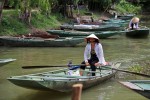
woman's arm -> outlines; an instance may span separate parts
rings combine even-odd
[[[97,63],[105,65],[106,62],[105,61],[103,50],[102,45],[100,44],[98,44],[98,46],[96,50],[97,58],[98,56],[99,62]]]
[[[88,43],[85,48],[84,55],[84,61],[87,62],[88,62],[88,61],[89,56],[88,58],[89,54],[90,45]]]

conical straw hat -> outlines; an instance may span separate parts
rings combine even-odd
[[[138,17],[134,17],[132,20],[133,23],[138,23],[139,22],[139,18]]]
[[[88,36],[84,39],[86,39],[93,38],[99,40],[99,38],[94,34],[92,34]]]

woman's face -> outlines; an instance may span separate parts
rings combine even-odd
[[[96,41],[95,40],[94,38],[93,38],[91,38],[89,39],[91,43]]]

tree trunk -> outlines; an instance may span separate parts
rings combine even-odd
[[[5,1],[6,0],[0,0],[0,24],[2,20],[2,12]]]
[[[23,3],[22,6],[22,7],[19,17],[22,21],[29,24],[30,26],[31,14],[31,10],[29,4],[30,1],[23,0],[25,1],[21,2]]]

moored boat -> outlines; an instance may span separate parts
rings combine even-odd
[[[103,39],[113,36],[122,34],[124,31],[104,31],[90,32],[85,32],[70,30],[71,31],[67,30],[48,30],[47,32],[54,35],[59,35],[61,37],[71,37],[69,36],[74,37],[79,36],[77,37],[83,36],[87,36],[91,34],[95,34],[98,38]]]
[[[46,38],[44,39],[49,38],[59,38],[59,36],[57,35],[51,35],[46,32],[40,33],[41,32],[37,33],[32,33],[20,35],[13,36],[16,37],[23,37],[21,38],[25,37],[28,38],[26,37],[32,38],[30,37],[35,37]]]
[[[127,29],[126,34],[127,37],[136,38],[144,38],[148,37],[149,33],[149,28],[142,28],[138,29],[128,30]]]
[[[90,74],[94,72],[88,70],[87,68],[84,72],[83,70],[83,76],[80,76],[76,74],[72,75],[68,74],[68,71],[71,71],[68,68],[62,69],[57,70],[48,72],[33,74],[18,76],[12,76],[8,78],[9,81],[16,85],[26,88],[40,90],[56,91],[63,92],[67,92],[72,91],[72,86],[75,84],[79,83],[83,84],[83,89],[86,89],[90,87],[94,86],[103,82],[111,78],[116,74],[116,70],[112,70],[111,67],[114,68],[118,68],[120,65],[120,63],[116,63],[112,65],[106,68],[104,66],[100,68],[97,69],[95,73],[96,73],[96,76],[91,76]],[[76,70],[72,70],[75,71],[79,71],[78,69]]]
[[[147,98],[150,99],[150,80],[131,80],[124,82],[120,81],[119,83],[120,83],[124,86],[134,91]]]
[[[79,24],[75,25],[67,24],[63,24],[65,25],[61,25],[60,27],[63,31],[63,29],[67,29],[81,31],[112,31],[119,30],[123,30],[123,26],[122,28],[121,25],[117,24],[119,25],[114,24],[116,25],[109,24],[103,25],[91,25]]]
[[[16,60],[16,59],[9,58],[7,59],[0,59],[0,67],[7,64]]]
[[[126,15],[118,15],[117,17],[120,19],[124,20],[128,20],[132,19],[135,15],[136,14],[128,14]]]
[[[74,38],[73,37],[59,38],[55,39],[57,38],[47,38],[47,39],[36,37],[27,37],[23,38],[17,37],[0,37],[0,41],[5,45],[3,46],[7,46],[22,47],[64,47],[75,46],[80,43],[84,42],[84,39],[82,38]]]

